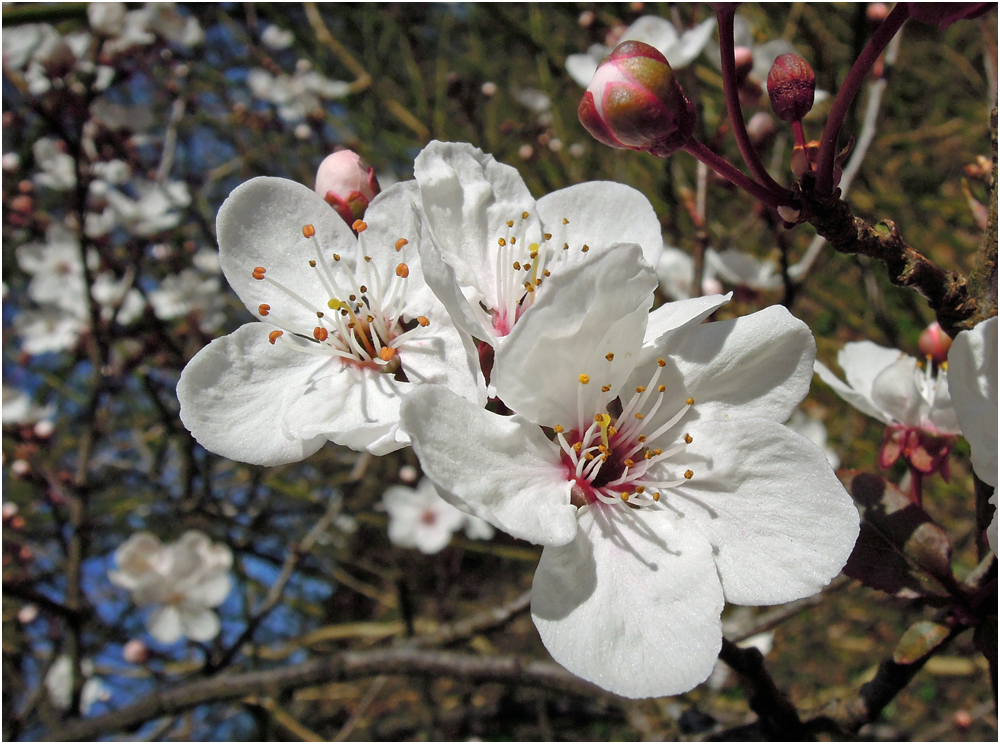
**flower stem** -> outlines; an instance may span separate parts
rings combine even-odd
[[[908,3],[899,2],[893,9],[872,36],[868,43],[851,68],[834,101],[822,135],[818,159],[816,189],[817,193],[823,196],[833,195],[834,190],[834,171],[836,151],[839,134],[851,104],[868,74],[886,47],[909,17]]]
[[[788,196],[777,194],[758,183],[737,168],[727,160],[713,152],[705,145],[692,138],[681,148],[709,167],[741,189],[745,191],[762,203],[775,209],[780,206],[790,206],[794,204],[791,192],[787,192]]]
[[[728,114],[736,141],[742,156],[754,179],[770,191],[788,201],[791,197],[792,192],[778,184],[769,174],[757,155],[746,128],[739,99],[739,93],[735,66],[734,37],[734,25],[735,5],[720,6],[717,10],[724,91]]]

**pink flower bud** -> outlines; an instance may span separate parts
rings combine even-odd
[[[126,662],[132,664],[143,664],[149,659],[149,649],[140,639],[131,639],[123,646],[123,657]]]
[[[916,20],[926,23],[937,24],[942,31],[958,20],[975,18],[986,13],[995,4],[991,3],[970,3],[958,2],[952,3],[908,2],[909,15]]]
[[[736,47],[734,51],[735,69],[738,86],[742,84],[753,69],[754,62],[752,51],[749,47]]]
[[[952,339],[943,331],[938,323],[934,321],[921,335],[918,342],[918,346],[921,352],[925,357],[929,357],[937,364],[942,364],[948,359],[948,352],[952,344]]]
[[[342,150],[326,157],[318,168],[316,179],[315,191],[327,201],[349,225],[362,218],[369,202],[381,191],[373,168],[367,166],[357,154],[349,150]]]
[[[600,65],[578,108],[579,119],[586,129],[599,141],[612,147],[649,152],[659,157],[667,157],[685,144],[693,134],[695,115],[691,102],[685,97],[665,57],[652,46],[636,41],[626,41],[619,45]]]
[[[773,109],[778,117],[787,122],[800,121],[812,108],[816,84],[814,71],[804,59],[794,54],[784,54],[777,57],[768,75],[767,83],[768,93]]]

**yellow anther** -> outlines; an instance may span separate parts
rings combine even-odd
[[[685,479],[689,479],[693,478],[694,472],[690,469],[685,471],[684,475]]]
[[[538,257],[538,243],[532,243],[529,247],[529,257],[533,260]]]
[[[333,257],[335,261],[340,261],[340,255],[336,253],[335,254],[334,252]]]
[[[310,238],[314,237],[316,232],[314,226],[311,224],[306,224],[302,229],[303,236],[306,238]]]
[[[367,262],[371,262],[372,258],[369,256],[364,256],[364,260]]]
[[[314,328],[313,335],[314,339],[321,342],[327,340],[328,336],[328,329],[318,326]]]
[[[361,286],[360,284],[360,290],[363,294],[366,293],[367,293],[368,289],[366,285],[362,284]]]
[[[610,362],[613,361],[614,357],[614,353],[613,352],[609,352],[609,353],[605,355],[606,360]]]
[[[507,223],[506,223],[509,228],[514,226],[514,221],[512,220],[508,220]]]
[[[257,280],[262,280],[266,271],[265,267],[258,267],[253,268],[252,274],[253,278]]]
[[[645,386],[639,386],[635,388],[636,393],[641,393],[645,392],[646,388]]]
[[[629,493],[627,492],[623,492],[622,491],[621,496],[622,501],[627,502],[629,499]]]
[[[389,347],[384,347],[379,351],[379,356],[383,361],[388,362],[392,360],[395,355],[397,351],[395,348]]]
[[[506,246],[506,240],[502,237],[498,239],[498,244],[501,248],[502,247]]]
[[[569,224],[569,220],[563,217],[562,224],[566,225]]]
[[[395,249],[398,253],[406,245],[408,244],[408,240],[404,238],[401,238],[396,241],[395,245]]]
[[[625,466],[630,468],[635,465],[634,461],[630,459],[626,459],[624,462]]]
[[[617,433],[617,429],[612,425],[608,427],[608,432],[609,436],[613,436]]]
[[[650,451],[646,451],[644,455],[644,459],[648,460],[652,459],[653,455]]]
[[[311,268],[315,268],[317,264],[315,260],[309,260],[308,263]]]
[[[665,392],[665,386],[666,385],[660,384],[657,389],[659,390],[657,391],[661,393]]]
[[[641,420],[645,417],[644,416],[642,413],[636,412],[634,415],[637,420]]]
[[[589,249],[589,245],[585,244],[584,244],[581,249],[581,252],[588,252],[590,248]]]
[[[577,442],[572,445],[572,447],[576,453],[580,452],[582,448],[582,444],[581,442]]]
[[[551,276],[551,274],[550,270],[546,269],[544,270],[543,271],[543,276],[547,277]]]
[[[690,406],[694,406],[695,401],[693,397],[690,397],[686,399],[686,405]]]
[[[516,237],[511,236],[511,241],[510,241],[512,246],[516,244]]]
[[[520,270],[521,266],[520,262],[516,261],[513,264],[514,271],[515,270]]]
[[[560,425],[556,425],[553,429],[554,432],[558,434],[558,433],[562,433],[565,429]]]
[[[641,494],[645,492],[645,486],[641,486],[641,485],[636,487],[635,491],[637,492],[635,493]]]
[[[654,456],[660,456],[662,453],[662,449],[653,449],[652,452]]]
[[[590,461],[594,459],[594,455],[590,452],[588,452],[584,454],[584,459],[588,461]]]
[[[523,220],[527,220],[529,216],[529,214],[527,211],[523,211],[521,216]]]
[[[659,367],[665,367],[666,365],[666,361],[661,358],[657,358],[657,363]]]
[[[564,250],[568,250],[569,248],[569,244],[565,242],[562,248]]]
[[[602,387],[602,392],[608,392],[611,390],[611,386],[609,385],[605,385],[603,386]]]
[[[683,438],[686,444],[691,444],[693,441],[693,437],[689,434],[685,434]]]
[[[406,263],[401,263],[397,265],[395,272],[398,277],[403,278],[407,278],[409,273],[408,267]]]
[[[275,344],[278,338],[283,335],[283,331],[279,330],[276,330],[269,333],[268,339],[271,344]]]
[[[260,304],[258,308],[258,313],[262,316],[267,316],[270,311],[270,306],[267,304]]]
[[[637,438],[637,442],[642,443],[646,442],[646,437],[645,435],[641,435]]]
[[[362,232],[367,228],[367,224],[363,220],[359,219],[352,224],[352,229],[356,232]]]
[[[425,316],[418,316],[417,319],[418,324],[422,327],[427,327],[431,321]]]
[[[321,319],[323,318],[325,314],[321,311],[317,311],[316,314],[317,318]]]
[[[544,237],[545,240],[549,240],[552,238],[552,234],[550,233],[544,233],[543,237]]]
[[[579,382],[584,385],[589,383],[590,379],[589,375],[585,374],[580,374],[578,378]]]
[[[658,492],[654,492],[653,496],[653,500],[657,502],[660,500],[660,493]]]

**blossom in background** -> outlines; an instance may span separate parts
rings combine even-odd
[[[72,702],[73,686],[73,664],[69,655],[62,654],[52,663],[45,677],[44,684],[50,700],[55,708],[64,711],[68,710]],[[81,673],[86,678],[81,691],[80,712],[87,715],[95,702],[108,702],[111,698],[111,693],[100,678],[94,676],[94,664],[90,659],[81,660]]]
[[[657,278],[661,289],[668,299],[675,300],[689,299],[693,294],[692,289],[694,282],[695,267],[693,258],[683,250],[665,244],[660,258],[655,267]],[[704,268],[701,295],[721,294],[723,285],[714,277],[714,269],[706,263]]]
[[[2,425],[23,424],[33,424],[40,421],[52,419],[56,412],[55,406],[50,404],[43,407],[35,403],[31,396],[23,391],[4,384],[2,388]]]
[[[824,452],[831,467],[835,470],[840,466],[840,458],[837,452],[828,446],[828,432],[822,420],[801,409],[797,409],[784,424],[797,433],[807,438],[815,444]]]
[[[715,18],[708,19],[691,29],[679,34],[676,28],[668,20],[655,16],[642,16],[626,29],[620,38],[619,42],[631,40],[643,42],[660,50],[672,69],[680,69],[690,64],[703,51],[710,39],[715,27]],[[600,62],[612,51],[612,47],[594,43],[585,54],[572,54],[567,56],[566,69],[572,79],[585,89],[589,86]]]
[[[191,200],[190,192],[186,183],[179,181],[169,181],[162,183],[141,180],[131,183],[137,197],[135,199],[116,189],[108,189],[103,197],[108,201],[114,219],[105,225],[105,233],[118,224],[131,235],[142,237],[149,237],[177,227],[184,216],[183,209],[189,205]]]
[[[291,76],[283,74],[273,75],[265,70],[257,68],[250,71],[247,80],[252,94],[257,98],[277,106],[279,116],[283,121],[293,124],[301,121],[309,114],[323,109],[322,100],[338,99],[347,96],[350,91],[350,85],[347,81],[331,80],[314,70],[308,61],[300,59],[296,65],[295,73]]]
[[[551,656],[575,674],[629,698],[685,692],[709,677],[721,646],[720,614],[726,601],[742,604],[777,604],[815,593],[839,572],[858,535],[858,513],[818,447],[782,425],[808,391],[815,349],[809,329],[779,306],[728,322],[700,323],[728,299],[718,296],[670,303],[650,313],[655,278],[637,245],[622,245],[595,257],[576,276],[552,275],[551,286],[497,352],[494,379],[498,396],[516,415],[501,417],[465,402],[440,386],[423,386],[403,402],[403,422],[427,476],[470,511],[515,536],[545,545],[533,584],[532,617]]]
[[[162,320],[173,320],[184,316],[193,315],[197,320],[199,328],[206,333],[217,330],[224,322],[225,295],[220,291],[221,283],[217,276],[205,277],[193,269],[185,269],[178,273],[165,277],[157,288],[146,293],[155,316]]]
[[[432,142],[416,158],[414,170],[424,217],[431,239],[420,244],[426,279],[461,330],[495,348],[510,333],[518,318],[530,311],[532,303],[546,292],[545,281],[563,271],[577,270],[588,258],[621,242],[641,245],[645,259],[655,265],[663,248],[660,225],[648,200],[637,190],[612,182],[589,182],[562,189],[535,201],[515,168],[496,162],[493,157],[468,144]]]
[[[6,26],[2,31],[4,67],[21,72],[30,94],[36,96],[41,96],[52,90],[52,79],[67,79],[74,92],[84,93],[82,81],[70,78],[75,75],[92,76],[91,89],[97,91],[105,90],[114,78],[115,70],[105,65],[96,65],[90,60],[91,34],[83,30],[63,36],[49,24],[19,24]]]
[[[846,384],[818,360],[815,365],[816,374],[844,400],[860,411],[886,424],[887,428],[879,453],[879,463],[882,468],[889,468],[901,457],[907,462],[913,477],[911,495],[916,502],[921,501],[921,477],[938,471],[947,479],[949,472],[949,455],[960,430],[949,391],[947,370],[942,366],[935,370],[929,359],[925,364],[897,350],[880,346],[869,341],[847,343],[838,354],[837,360],[846,377]]]
[[[393,486],[386,490],[382,498],[382,504],[389,516],[388,534],[392,543],[403,548],[416,548],[426,554],[436,554],[448,545],[454,532],[461,529],[466,520],[466,515],[440,497],[431,480],[423,478],[416,488]]]
[[[998,362],[997,316],[977,324],[973,329],[958,334],[948,354],[948,370],[952,386],[952,395],[955,412],[963,435],[970,444],[973,469],[981,480],[996,489],[998,477],[997,450],[997,419],[998,397],[997,366]],[[996,491],[989,499],[994,508],[994,514],[987,535],[991,550],[997,551]]]
[[[169,644],[183,637],[202,642],[214,639],[221,627],[215,610],[228,596],[231,586],[230,571],[232,564],[232,551],[223,543],[214,543],[202,532],[192,530],[185,533],[175,542],[164,545],[155,535],[147,532],[135,533],[115,551],[115,569],[109,571],[109,578],[115,585],[129,590],[136,606],[155,608],[147,618],[147,629],[158,642]]]
[[[407,445],[410,439],[398,428],[400,399],[419,384],[437,381],[478,404],[485,404],[485,386],[474,366],[475,353],[450,322],[446,312],[423,281],[417,247],[421,241],[421,226],[414,205],[414,184],[401,184],[378,195],[368,208],[365,223],[356,223],[357,236],[318,194],[301,184],[278,178],[256,178],[235,189],[219,211],[217,226],[221,265],[227,280],[259,322],[249,323],[201,350],[183,370],[177,389],[181,420],[204,447],[228,458],[267,466],[302,460],[329,441],[381,455]]]
[[[261,40],[264,45],[274,51],[280,51],[288,48],[294,43],[294,35],[292,31],[284,29],[272,24],[268,24],[261,33]]]

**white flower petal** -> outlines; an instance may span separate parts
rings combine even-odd
[[[609,398],[614,396],[632,369],[626,358],[638,353],[656,282],[654,273],[641,258],[641,251],[637,245],[619,245],[606,250],[587,261],[554,274],[548,280],[545,291],[515,325],[506,342],[497,353],[492,381],[500,397],[509,407],[538,424],[552,426],[560,424],[570,429],[577,425],[579,398],[589,418],[597,408],[602,385],[610,385]],[[618,363],[610,365],[604,356],[612,352]],[[588,375],[591,382],[581,385],[580,374]]]
[[[599,45],[591,46],[591,51],[585,54],[572,54],[567,56],[565,64],[567,72],[574,81],[582,87],[588,88],[600,62],[609,51],[606,47]],[[593,51],[596,47],[600,51],[595,55]]]
[[[885,424],[892,424],[892,418],[885,412],[879,409],[870,399],[870,390],[868,396],[857,391],[842,381],[828,368],[817,360],[814,364],[814,372],[824,382],[834,390],[837,395],[859,411],[868,415]]]
[[[722,636],[720,616],[724,602],[709,543],[697,531],[674,529],[669,512],[597,506],[588,507],[580,511],[580,528],[575,541],[563,547],[545,547],[535,575],[532,592],[532,616],[542,640],[554,659],[572,672],[612,692],[631,698],[671,695],[689,690],[709,677],[720,649]]]
[[[972,330],[959,333],[950,350],[948,360],[948,379],[955,410],[963,434],[970,444],[973,468],[980,479],[996,488],[998,479],[997,390],[998,345],[997,316],[976,325]],[[996,551],[996,516],[994,516],[991,547]]]
[[[644,385],[650,378],[654,358],[664,358],[666,362],[660,381],[667,386],[660,416],[668,418],[681,408],[689,396],[696,400],[691,418],[716,420],[758,417],[784,422],[808,393],[816,346],[809,328],[781,306],[773,306],[753,314],[732,320],[702,324],[689,324],[669,335],[663,344],[643,349],[644,366],[637,370],[629,384]]]
[[[716,18],[709,18],[695,27],[684,32],[678,42],[671,47],[665,54],[668,62],[673,69],[680,69],[688,65],[696,59],[706,47],[713,34],[716,22]]]
[[[464,503],[472,513],[514,536],[540,544],[559,545],[571,541],[576,533],[576,508],[570,505],[570,482],[560,460],[559,449],[544,436],[540,429],[519,416],[502,417],[479,408],[439,386],[420,386],[405,398],[402,408],[402,426],[409,434],[424,471],[439,487]]]
[[[350,229],[331,207],[311,189],[287,179],[261,177],[252,179],[236,188],[220,209],[217,220],[220,263],[228,281],[249,310],[257,317],[259,304],[270,304],[275,316],[295,323],[297,330],[308,331],[316,324],[316,308],[325,308],[330,297],[321,280],[319,271],[309,266],[308,261],[317,257],[313,241],[304,237],[302,230],[307,223],[314,226],[317,240],[325,250],[326,261],[331,261],[331,254],[338,251],[353,259],[357,243]],[[254,279],[252,273],[256,267],[266,268],[268,277],[280,282],[306,300],[309,306],[304,306],[268,282]]]
[[[814,594],[838,574],[853,549],[859,530],[859,517],[853,502],[834,474],[823,452],[812,442],[777,423],[759,418],[734,421],[695,422],[687,429],[694,439],[682,456],[695,475],[668,501],[685,515],[678,523],[678,528],[689,522],[712,542],[727,601],[747,605],[778,604]]]
[[[656,48],[667,57],[666,52],[679,41],[679,35],[672,23],[659,16],[646,15],[639,18],[628,27],[621,37],[621,41],[634,40],[645,43]],[[672,67],[673,62],[668,59]]]
[[[899,350],[886,348],[869,341],[847,343],[838,353],[837,361],[844,373],[847,384],[854,390],[871,401],[874,381],[883,370],[904,356]]]
[[[194,641],[205,642],[214,639],[220,631],[220,620],[214,611],[199,606],[193,607],[183,606],[179,612],[179,621],[184,635]]]
[[[461,143],[443,143],[435,141],[426,146],[417,157],[414,164],[414,174],[419,186],[424,212],[442,259],[452,267],[460,286],[475,287],[492,308],[496,303],[495,254],[499,229],[507,220],[518,219],[523,212],[534,213],[535,203],[516,169],[498,162],[477,148]]]
[[[322,361],[280,343],[272,345],[268,341],[268,334],[272,327],[263,323],[249,323],[228,336],[215,340],[196,355],[184,369],[177,386],[177,392],[181,405],[180,416],[184,424],[199,442],[211,451],[229,458],[260,465],[276,465],[301,460],[319,449],[326,438],[314,435],[303,438],[288,437],[277,424],[283,413],[305,393],[308,382]]]
[[[192,606],[200,606],[208,608],[216,607],[222,604],[229,594],[232,586],[231,578],[228,573],[217,573],[205,577],[189,588],[186,594],[187,600]]]
[[[555,235],[557,227],[566,219],[563,241],[569,244],[571,255],[580,256],[577,251],[584,243],[592,248],[632,242],[642,248],[643,258],[652,266],[657,266],[664,248],[660,224],[648,199],[636,189],[614,182],[596,181],[574,185],[549,194],[538,200],[537,210],[547,230]]]
[[[643,343],[644,346],[659,345],[666,342],[665,335],[682,327],[702,321],[731,299],[732,293],[724,295],[709,295],[666,303],[650,313]]]
[[[181,638],[183,631],[180,612],[172,604],[155,609],[147,619],[147,629],[156,640],[165,644],[171,644]]]

